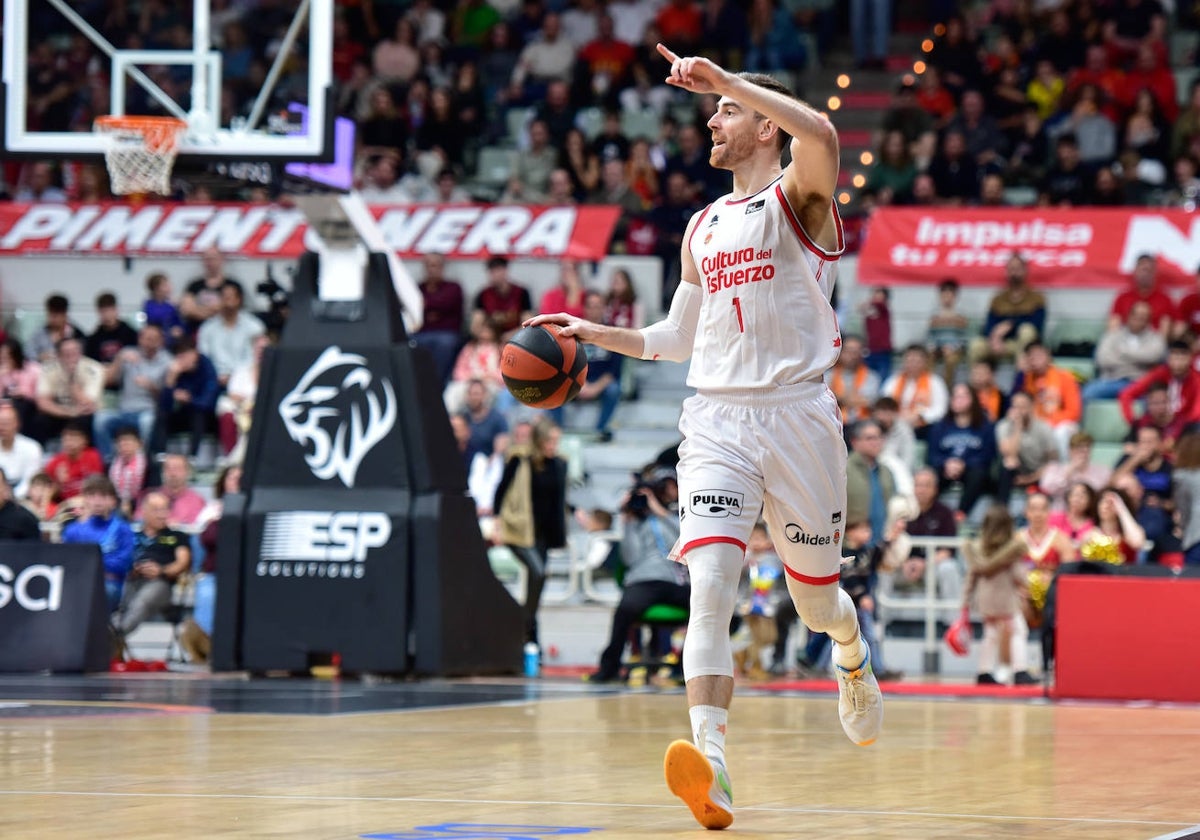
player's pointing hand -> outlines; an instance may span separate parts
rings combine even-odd
[[[671,63],[671,73],[665,78],[666,83],[697,94],[720,93],[730,74],[709,59],[694,56],[680,57],[663,44],[658,42],[657,49],[660,54]]]

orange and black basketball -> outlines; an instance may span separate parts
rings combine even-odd
[[[563,337],[559,325],[548,324],[520,329],[504,346],[500,362],[501,373],[508,389],[517,400],[530,407],[546,409],[556,408],[575,398],[587,378],[587,358],[581,343],[574,337]]]

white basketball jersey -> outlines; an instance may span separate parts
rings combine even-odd
[[[759,193],[736,200],[726,196],[704,209],[687,244],[698,272],[703,295],[688,384],[699,390],[757,389],[821,379],[838,358],[841,344],[840,330],[830,300],[835,281],[836,263],[844,249],[843,227],[835,203],[833,207],[838,251],[828,253],[814,243],[801,226],[777,179]]]

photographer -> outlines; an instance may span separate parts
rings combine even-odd
[[[621,658],[631,628],[649,607],[657,604],[690,607],[690,587],[687,581],[687,568],[669,558],[670,551],[679,535],[678,516],[669,509],[678,502],[678,485],[674,471],[669,468],[653,467],[648,474],[638,477],[633,488],[623,501],[621,508],[623,527],[622,557],[625,567],[622,597],[614,613],[609,643],[601,656],[599,669],[588,678],[592,682],[608,682],[620,679]]]

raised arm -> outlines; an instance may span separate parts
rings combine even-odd
[[[666,83],[696,93],[711,93],[728,97],[766,117],[769,122],[792,137],[790,148],[792,161],[784,170],[783,185],[785,193],[810,235],[820,234],[831,215],[830,208],[837,182],[840,158],[839,144],[836,130],[828,118],[810,106],[794,98],[763,87],[725,70],[709,60],[701,57],[680,57],[662,44],[657,44],[658,52],[672,65]]]

